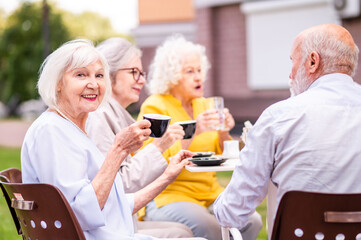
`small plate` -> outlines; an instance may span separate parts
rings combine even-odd
[[[216,153],[213,152],[195,152],[195,155],[191,157],[194,158],[199,158],[206,157],[210,157]]]
[[[219,165],[227,160],[225,159],[227,158],[217,157],[201,157],[197,158],[192,158],[188,160],[195,164],[199,166],[215,166]]]

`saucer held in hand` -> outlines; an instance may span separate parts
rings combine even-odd
[[[195,164],[199,166],[215,166],[219,165],[224,162],[225,162],[227,158],[222,157],[218,157],[212,156],[214,157],[205,157],[191,158],[188,160]]]
[[[195,155],[191,157],[193,158],[198,158],[205,157],[209,157],[215,154],[214,152],[194,152],[195,154]]]

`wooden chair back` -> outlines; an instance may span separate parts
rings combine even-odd
[[[361,240],[361,194],[336,194],[294,191],[289,191],[282,198],[279,205],[274,223],[271,240],[307,239],[326,240],[332,239],[341,240],[350,239]]]
[[[58,188],[49,184],[36,183],[28,184],[11,182],[12,180],[19,181],[19,178],[14,175],[12,171],[7,170],[0,172],[0,183],[5,194],[10,200],[10,205],[9,209],[14,219],[15,216],[19,225],[20,225],[21,233],[24,239],[78,239],[85,240],[85,237],[81,228],[72,209],[64,196]],[[14,211],[16,215],[13,215]],[[16,225],[15,218],[14,221]]]

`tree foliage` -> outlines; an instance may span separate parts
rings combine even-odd
[[[2,33],[5,27],[5,14],[3,10],[1,8],[0,10],[0,37],[1,35],[1,31]]]
[[[0,36],[0,100],[6,103],[11,99],[17,98],[21,101],[37,98],[36,82],[37,82],[39,68],[44,59],[43,52],[44,44],[42,38],[42,5],[38,3],[25,2],[8,17],[5,27]],[[50,7],[49,21],[50,35],[50,49],[52,51],[71,38],[69,33],[63,22],[60,14],[52,13],[52,8]]]
[[[104,17],[96,13],[88,11],[78,14],[74,14],[70,12],[66,11],[61,11],[65,24],[68,28],[69,32],[71,33],[74,38],[86,38],[91,40],[97,43],[102,41],[110,37],[121,36],[114,30],[110,21],[107,17]]]
[[[44,44],[42,34],[42,1],[34,2],[29,2],[25,1],[11,15],[6,18],[4,12],[0,10],[0,100],[9,105],[9,101],[19,103],[31,99],[38,98],[36,84],[38,77],[38,71],[44,59],[43,53],[44,49]],[[96,44],[110,37],[118,36],[127,38],[131,40],[129,36],[117,33],[114,31],[109,19],[93,12],[84,12],[80,14],[75,14],[58,8],[54,2],[50,1],[49,10],[50,52],[52,52],[62,44],[72,39],[79,38],[86,38],[91,40]]]

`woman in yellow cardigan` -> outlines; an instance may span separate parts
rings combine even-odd
[[[225,130],[215,131],[209,127],[220,119],[216,110],[206,110],[205,101],[203,97],[203,85],[206,74],[210,66],[203,46],[190,42],[177,34],[168,38],[162,45],[157,48],[156,54],[150,67],[150,82],[148,88],[152,94],[143,104],[138,118],[141,119],[143,114],[150,113],[156,113],[171,116],[171,124],[175,122],[195,119],[197,123],[196,132],[192,139],[178,141],[162,154],[167,159],[182,149],[187,149],[194,152],[205,152],[210,151],[221,155],[223,147],[223,141],[231,139],[229,132],[235,125],[234,119],[227,109],[225,109]],[[221,240],[221,233],[220,226],[214,216],[209,210],[216,198],[224,190],[218,183],[215,172],[204,172],[200,173],[190,172],[184,169],[173,183],[171,184],[147,206],[145,218],[149,220],[160,221],[175,221],[185,224],[191,228],[195,237],[202,237],[212,240]],[[250,218],[249,224],[246,228],[241,230],[243,238],[247,240],[255,240],[262,226],[262,222],[259,214],[255,212]]]

